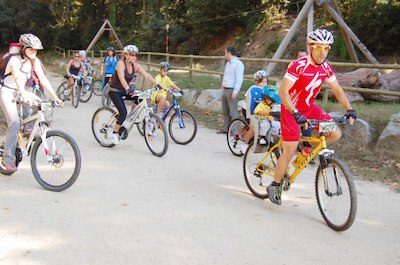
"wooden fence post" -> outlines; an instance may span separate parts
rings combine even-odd
[[[193,77],[192,72],[194,62],[193,59],[192,53],[189,58],[189,76],[192,81]]]
[[[225,61],[226,61],[225,59],[221,59],[220,66],[220,71],[222,74],[220,75],[221,81],[221,86],[222,88],[223,76],[223,75],[225,67]]]
[[[147,70],[150,71],[151,56],[151,55],[149,52],[147,58],[147,64],[148,62],[147,66]]]

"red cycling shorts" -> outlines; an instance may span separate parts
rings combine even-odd
[[[281,127],[282,137],[283,141],[298,141],[300,132],[300,125],[296,123],[295,119],[287,109],[282,105],[281,108]],[[305,111],[298,110],[300,111],[298,112],[308,119],[326,120],[330,120],[331,116],[318,106],[313,104]]]

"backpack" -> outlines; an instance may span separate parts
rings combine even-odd
[[[3,85],[4,81],[4,80],[7,76],[11,75],[11,73],[5,74],[6,68],[7,65],[9,61],[13,55],[8,53],[7,52],[0,60],[0,84]]]

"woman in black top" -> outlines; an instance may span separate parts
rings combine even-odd
[[[70,60],[66,67],[67,74],[66,77],[68,80],[68,87],[69,89],[73,86],[74,82],[74,80],[72,76],[70,75],[74,75],[78,76],[81,71],[84,74],[86,74],[86,71],[84,65],[80,60],[80,57],[78,53],[74,53],[73,59]]]
[[[114,144],[119,144],[120,137],[119,136],[119,130],[121,126],[125,120],[127,115],[127,111],[126,107],[124,103],[123,96],[126,96],[126,99],[132,100],[132,97],[126,92],[130,88],[129,84],[135,77],[137,73],[141,74],[144,78],[156,86],[159,86],[151,75],[145,71],[142,67],[137,61],[137,54],[139,53],[139,49],[134,45],[126,45],[123,50],[123,59],[118,61],[116,68],[116,74],[113,75],[112,80],[110,85],[111,89],[109,95],[112,101],[118,110],[119,114],[117,120],[112,137]]]

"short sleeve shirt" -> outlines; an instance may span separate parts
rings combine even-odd
[[[321,65],[317,66],[313,66],[311,63],[311,58],[308,56],[306,56],[293,61],[288,67],[287,71],[284,77],[294,82],[293,87],[289,91],[289,93],[292,103],[301,113],[309,109],[310,106],[312,105],[322,86],[325,81],[331,82],[337,79],[330,64],[326,62]]]
[[[260,102],[254,110],[254,114],[256,114],[256,116],[258,112],[263,111],[268,111],[268,113],[271,109],[271,108],[266,102],[262,101],[263,102]],[[267,115],[261,115],[262,118],[269,118],[267,119],[271,118]]]

